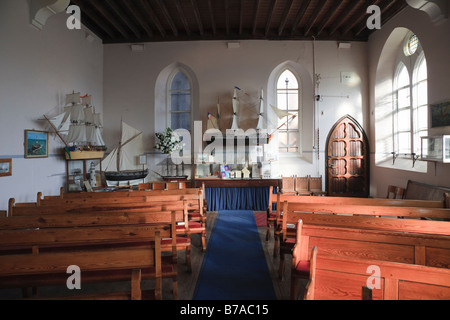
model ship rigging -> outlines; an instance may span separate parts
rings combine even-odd
[[[137,158],[144,153],[143,147],[142,132],[122,121],[121,124],[121,139],[118,145],[102,162],[102,168],[104,168],[105,180],[114,182],[109,184],[113,184],[115,182],[128,181],[130,185],[140,183],[148,174],[148,169],[143,167],[145,165],[138,163]]]
[[[102,124],[101,126],[100,114],[96,113],[91,103],[91,95],[86,95],[81,98],[80,93],[73,92],[72,94],[67,94],[64,112],[55,116],[50,118],[44,115],[44,117],[55,131],[56,135],[61,139],[65,146],[65,153],[66,159],[94,159],[103,158],[106,148],[101,133]]]

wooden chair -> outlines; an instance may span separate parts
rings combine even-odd
[[[299,293],[300,284],[302,279],[307,280],[315,276],[315,268],[317,252],[317,247],[313,247],[310,258],[310,260],[300,260],[301,242],[301,237],[303,222],[302,220],[299,220],[297,224],[296,244],[293,249],[293,255],[291,273],[291,300],[297,300]]]
[[[386,198],[389,199],[404,199],[405,189],[403,188],[391,185],[389,185],[388,188],[388,190]]]
[[[292,177],[282,177],[282,184],[281,193],[284,194],[291,194],[295,195],[296,194],[295,187],[295,181],[296,177],[294,176],[290,176]]]
[[[296,177],[295,180],[295,191],[297,195],[304,196],[308,196],[312,195],[311,191],[310,190],[310,177],[309,175],[305,177]]]
[[[269,186],[269,201],[267,211],[267,222],[266,241],[270,240],[271,225],[274,225],[274,231],[276,228],[276,217],[277,219],[276,210],[274,213],[273,208],[273,203],[277,203],[277,198],[279,195],[279,193],[275,194],[273,192],[273,186]]]
[[[153,182],[152,185],[152,190],[165,190],[166,186],[166,183],[164,182]]]
[[[322,190],[322,176],[318,177],[309,177],[309,186],[310,186],[309,190],[313,196],[325,196],[326,194],[326,192]]]

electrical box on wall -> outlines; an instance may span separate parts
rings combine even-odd
[[[353,73],[349,72],[341,72],[341,83],[344,84],[351,84],[353,81]]]

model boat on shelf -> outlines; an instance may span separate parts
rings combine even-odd
[[[121,124],[121,139],[118,146],[102,161],[102,167],[107,181],[116,182],[120,182],[127,181],[131,184],[136,184],[139,182],[134,180],[139,180],[140,183],[148,174],[148,169],[143,167],[146,165],[139,163],[138,159],[144,152],[143,147],[142,132],[122,121]]]
[[[54,130],[57,135],[65,145],[65,155],[66,159],[99,159],[103,158],[106,149],[101,132],[102,125],[99,113],[96,113],[94,108],[91,104],[91,95],[80,96],[79,92],[71,94],[67,94],[64,112],[52,117],[44,116]]]

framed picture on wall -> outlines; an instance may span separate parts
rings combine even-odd
[[[432,104],[431,107],[432,126],[433,128],[438,127],[443,127],[450,126],[450,100],[442,102],[436,104]]]
[[[12,174],[12,159],[10,158],[6,159],[0,159],[0,177],[5,176],[11,176]]]
[[[42,131],[29,130],[25,130],[25,158],[44,158],[48,157],[48,132]]]

